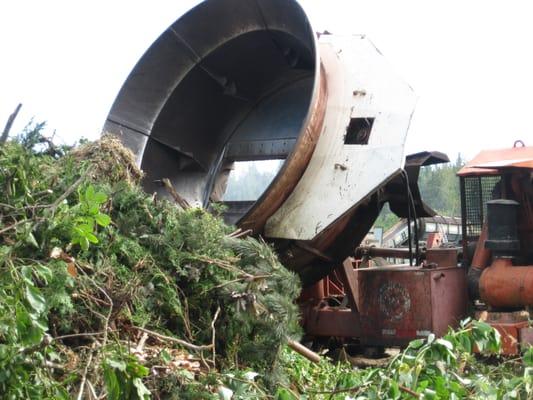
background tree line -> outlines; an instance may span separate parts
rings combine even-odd
[[[421,168],[419,179],[419,186],[423,200],[427,204],[441,216],[460,217],[461,212],[460,203],[460,198],[459,179],[456,174],[465,163],[460,154],[459,154],[454,162]],[[400,219],[392,213],[386,204],[374,226],[382,227],[386,230],[393,226]]]

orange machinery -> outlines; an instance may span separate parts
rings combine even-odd
[[[526,147],[518,140],[512,149],[483,151],[459,171],[461,194],[463,256],[457,248],[431,248],[416,256],[414,265],[384,265],[371,267],[372,263],[362,263],[350,258],[326,278],[304,291],[301,298],[304,328],[308,336],[316,338],[329,337],[376,348],[405,345],[411,340],[432,334],[443,335],[450,326],[455,327],[461,319],[466,317],[469,301],[474,304],[476,317],[484,319],[501,332],[504,354],[517,354],[524,343],[533,344],[533,330],[529,322],[529,309],[533,303],[533,147]],[[405,249],[370,248],[357,248],[356,257],[412,258],[412,252]]]
[[[476,302],[477,316],[484,319],[500,331],[505,353],[516,354],[523,343],[533,343],[533,330],[530,326],[529,310],[533,302],[533,147],[526,147],[523,142],[517,141],[511,149],[484,151],[479,154],[459,171],[461,194],[463,234],[463,251],[468,270],[468,283],[470,299]]]

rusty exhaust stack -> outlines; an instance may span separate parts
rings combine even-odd
[[[275,243],[285,264],[311,282],[322,276],[346,257],[366,234],[387,198],[383,186],[399,176],[404,163],[404,144],[415,101],[411,88],[395,76],[379,51],[363,36],[316,35],[303,10],[295,0],[206,0],[181,17],[158,38],[138,62],[122,87],[109,113],[103,130],[117,135],[135,153],[139,164],[146,174],[145,190],[163,192],[154,182],[166,178],[190,204],[203,207],[221,199],[231,164],[236,161],[279,159],[285,160],[276,177],[257,200],[239,209],[235,223],[243,229],[250,229]]]

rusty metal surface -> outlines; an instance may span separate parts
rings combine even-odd
[[[488,227],[485,222],[485,224],[483,224],[479,238],[476,244],[474,255],[471,264],[471,266],[481,270],[486,268],[490,261],[491,255],[491,251],[485,247],[485,243],[487,239]]]
[[[354,271],[353,263],[351,258],[347,258],[338,270],[340,273],[345,293],[349,301],[350,308],[354,312],[359,312],[361,306],[360,303],[359,288],[356,275]]]
[[[458,248],[431,248],[426,250],[425,257],[426,255],[426,262],[428,265],[433,264],[440,268],[443,267],[457,266],[458,254]]]
[[[313,240],[309,242],[310,246],[319,250],[334,260],[330,262],[317,257],[296,245],[291,241],[282,240],[274,241],[282,263],[300,275],[304,287],[309,285],[326,276],[333,270],[343,263],[346,257],[352,254],[355,246],[359,244],[372,226],[381,209],[382,205],[377,194],[367,198],[366,203],[353,209],[334,224],[330,226]]]
[[[495,174],[499,173],[499,168],[507,168],[511,167],[533,169],[533,146],[528,147],[517,147],[494,150],[486,150],[481,152],[464,166],[458,173],[459,176],[482,175]]]
[[[303,310],[303,326],[307,335],[314,336],[324,336],[350,338],[358,338],[361,334],[361,325],[358,314],[353,312],[349,309],[342,309],[326,307],[311,307]]]
[[[314,284],[305,288],[302,290],[298,299],[298,303],[302,305],[306,304],[310,304],[314,305],[317,304],[325,298],[325,284],[324,280],[320,280]]]
[[[527,322],[523,323],[501,323],[493,322],[489,324],[494,328],[500,333],[501,337],[501,346],[503,354],[510,355],[515,355],[520,354],[520,331],[523,327],[527,326]]]
[[[501,341],[502,353],[506,355],[515,355],[520,354],[521,345],[527,346],[533,343],[533,329],[529,327],[529,313],[525,311],[505,312],[497,312],[479,311],[475,313],[475,318],[486,322],[498,331],[501,336]]]
[[[530,318],[530,313],[524,310],[508,312],[488,311],[476,311],[476,319],[479,319],[488,323],[520,323],[527,322]]]
[[[479,288],[481,299],[488,304],[494,307],[517,307],[533,305],[533,266],[513,266],[511,259],[496,259],[491,266],[484,269],[479,280]]]
[[[361,339],[362,343],[376,345],[405,345],[411,340],[418,337],[425,337],[431,333],[438,335],[444,334],[449,326],[457,326],[459,321],[466,315],[466,279],[464,270],[456,267],[433,269],[431,270],[413,267],[380,267],[356,270],[357,277],[359,284],[359,300],[361,316],[362,335]]]
[[[430,274],[431,290],[432,320],[432,331],[438,335],[444,335],[450,327],[458,328],[460,321],[466,317],[468,300],[467,292],[466,271],[464,268],[451,267],[453,268],[437,269]]]
[[[405,259],[409,259],[409,249],[405,248],[399,248],[377,247],[358,247],[355,252],[355,258],[361,258],[365,256],[376,257],[394,258]]]
[[[356,338],[364,345],[395,346],[403,346],[416,338],[425,337],[431,333],[438,335],[444,335],[450,326],[456,327],[465,316],[467,300],[465,270],[457,267],[447,267],[432,269],[416,267],[400,266],[354,269],[355,260],[350,258],[332,274],[304,292],[305,299],[301,303],[304,319],[304,327],[309,335]],[[329,296],[338,298],[337,294],[344,294],[348,300],[337,306],[331,306],[336,303],[328,300]],[[342,292],[328,290],[327,283],[331,281],[341,285]]]

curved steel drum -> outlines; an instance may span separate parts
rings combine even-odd
[[[135,153],[139,164],[146,174],[145,187],[148,191],[160,191],[156,181],[167,177],[179,193],[192,204],[204,207],[221,199],[231,164],[236,161],[280,159],[285,161],[271,184],[254,203],[232,204],[236,225],[262,235],[275,244],[285,265],[299,273],[305,284],[316,281],[349,255],[371,226],[388,196],[385,185],[396,178],[404,164],[404,143],[415,100],[411,88],[395,77],[377,49],[362,36],[315,35],[302,7],[294,0],[207,0],[195,7],[170,26],[153,44],[134,67],[115,100],[103,130],[115,134]]]

